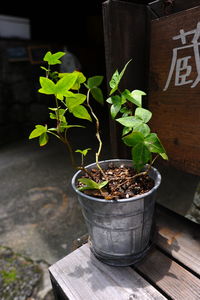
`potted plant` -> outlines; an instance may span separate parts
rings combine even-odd
[[[156,133],[152,133],[147,123],[151,120],[152,114],[149,110],[142,108],[142,97],[146,94],[138,89],[131,92],[127,89],[120,91],[119,84],[130,61],[125,66],[121,72],[115,71],[109,83],[111,90],[106,101],[110,106],[111,118],[122,125],[122,141],[126,146],[130,147],[132,159],[114,159],[103,161],[99,160],[102,147],[99,120],[91,104],[91,97],[102,105],[104,100],[103,94],[100,88],[103,78],[102,76],[96,76],[86,79],[82,72],[62,73],[52,71],[52,66],[61,63],[61,57],[66,54],[62,52],[53,53],[47,52],[43,60],[48,64],[47,68],[41,67],[45,72],[45,76],[40,77],[40,93],[54,96],[56,106],[50,108],[50,118],[55,122],[55,126],[50,128],[46,125],[37,125],[30,135],[30,139],[38,137],[40,146],[46,145],[50,134],[54,136],[64,143],[70,154],[72,163],[77,170],[72,179],[72,186],[78,196],[90,237],[91,250],[97,258],[106,263],[117,266],[131,265],[141,259],[147,252],[151,244],[151,239],[156,191],[161,181],[160,173],[152,165],[160,155],[164,160],[168,159],[166,152]],[[68,123],[67,116],[71,114],[77,119],[83,119],[94,123],[96,128],[96,136],[98,143],[98,149],[95,154],[95,162],[89,165],[84,166],[84,158],[91,148],[73,150],[69,142],[68,133],[73,127],[84,127],[79,124],[73,125]],[[78,167],[74,158],[74,151],[81,154],[81,162]]]

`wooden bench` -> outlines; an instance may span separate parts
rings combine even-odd
[[[157,206],[156,214],[157,231],[158,233],[155,238],[155,245],[143,260],[133,267],[112,267],[104,264],[99,261],[91,254],[88,243],[83,245],[59,261],[52,265],[49,269],[52,284],[56,299],[85,300],[131,300],[138,299],[142,300],[151,299],[169,299],[196,300],[200,300],[200,226],[164,208]]]

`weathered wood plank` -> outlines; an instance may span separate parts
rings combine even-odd
[[[195,276],[191,273],[162,253],[158,250],[154,249],[141,263],[139,263],[136,269],[138,270],[149,279],[157,286],[165,292],[170,298],[175,299],[199,299],[200,291],[200,279]]]
[[[148,77],[146,71],[148,61],[147,57],[147,43],[146,38],[147,34],[146,32],[147,28],[146,23],[146,6],[126,1],[115,1],[109,0],[102,3],[103,20],[105,47],[106,71],[108,83],[112,75],[116,69],[121,70],[127,61],[129,61],[132,57],[133,61],[129,65],[124,75],[120,84],[121,91],[122,89],[127,88],[131,90],[136,89],[140,89],[142,90],[147,88]],[[110,119],[110,135],[112,155],[117,158],[121,157],[125,158],[130,156],[129,152],[125,146],[121,142],[121,128],[119,124]]]
[[[170,212],[166,209],[158,209],[156,220],[158,228],[159,233],[156,240],[157,245],[159,246],[179,261],[189,268],[195,272],[200,275],[200,234],[199,225],[188,220],[174,213]]]
[[[51,275],[56,279],[57,283],[70,300],[95,299],[104,300],[113,299],[117,300],[138,299],[142,300],[151,299],[166,299],[165,297],[133,270],[131,267],[120,267],[120,268],[108,266],[102,263],[95,258],[90,251],[88,244],[86,244],[51,266],[49,270]]]

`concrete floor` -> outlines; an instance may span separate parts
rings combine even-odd
[[[73,227],[73,236],[84,232],[84,227],[81,222],[80,211],[75,209],[76,205],[70,186],[68,175],[73,170],[68,166],[65,167],[63,159],[65,154],[59,152],[59,148],[55,145],[44,148],[40,148],[34,143],[27,141],[10,145],[1,149],[1,168],[0,173],[1,191],[0,200],[1,198],[0,214],[1,218],[0,229],[0,241],[6,246],[12,247],[16,251],[27,255],[35,260],[39,259],[48,261],[50,264],[66,253],[70,242],[68,237],[72,236],[71,232]]]
[[[36,140],[29,141],[27,140],[7,145],[0,148],[0,238],[1,244],[11,247],[13,250],[29,256],[35,260],[44,260],[51,264],[66,255],[70,251],[73,240],[87,232],[83,221],[81,212],[75,195],[71,187],[71,177],[75,171],[71,166],[68,154],[63,145],[53,139],[50,143],[44,147],[39,147]]]

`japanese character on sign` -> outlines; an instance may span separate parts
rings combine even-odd
[[[171,81],[173,74],[175,75],[175,83],[174,81],[175,86],[180,86],[188,84],[191,84],[191,88],[193,88],[197,86],[197,85],[200,81],[200,59],[199,48],[200,42],[198,41],[200,37],[200,22],[198,22],[196,28],[192,30],[186,32],[182,29],[180,30],[180,34],[171,38],[174,40],[179,40],[180,38],[182,46],[173,49],[173,52],[171,64],[167,80],[164,88],[163,91],[167,90]],[[188,56],[180,57],[178,55],[179,50],[187,49],[189,48],[193,48],[196,67],[197,76],[195,80],[188,79],[192,71],[192,67],[190,63],[191,61],[192,56]],[[192,39],[190,45],[187,41],[186,37],[192,35]]]

